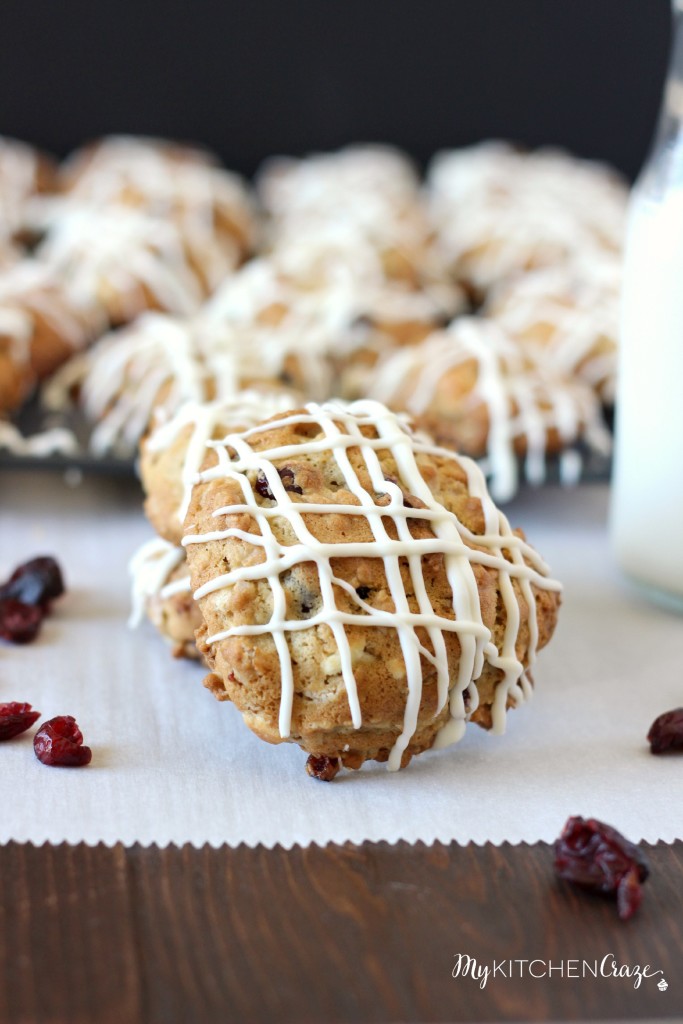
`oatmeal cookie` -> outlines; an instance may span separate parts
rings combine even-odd
[[[160,418],[140,448],[140,473],[146,497],[145,514],[158,534],[173,545],[180,545],[183,533],[183,523],[190,501],[192,488],[201,468],[216,461],[215,449],[208,442],[219,441],[229,433],[254,427],[261,421],[298,406],[298,395],[286,390],[262,390],[248,389],[225,399],[202,403],[185,403],[171,419]]]
[[[336,235],[336,245],[344,238],[349,254],[354,248],[369,244],[374,250],[384,279],[415,289],[420,289],[438,280],[445,281],[445,272],[433,243],[433,232],[421,198],[417,174],[409,159],[397,150],[384,146],[349,146],[337,152],[312,155],[302,160],[274,158],[266,162],[256,181],[262,204],[269,216],[267,238],[269,249],[283,253],[305,247],[312,251],[319,247],[322,255],[329,246],[329,233]]]
[[[231,399],[249,386],[274,391],[300,389],[303,395],[310,393],[321,376],[327,381],[330,370],[326,361],[316,360],[314,352],[307,355],[302,346],[295,352],[271,347],[267,352],[258,346],[257,338],[250,339],[224,323],[212,321],[207,317],[183,318],[147,312],[127,327],[103,336],[87,353],[67,363],[50,382],[44,392],[44,402],[51,409],[61,409],[75,401],[93,427],[89,443],[94,454],[112,452],[125,456],[133,452],[156,418],[170,418],[183,403]]]
[[[494,505],[477,465],[414,435],[405,421],[377,402],[312,404],[214,443],[218,463],[203,470],[192,492],[184,536],[193,587],[204,622],[198,634],[198,645],[212,671],[205,683],[220,700],[232,700],[250,728],[269,743],[294,742],[310,753],[354,768],[373,758],[396,770],[416,754],[457,741],[469,720],[494,731],[503,730],[507,708],[521,704],[531,691],[530,671],[538,650],[550,640],[556,621],[560,589],[537,554]]]
[[[257,231],[255,211],[247,186],[239,176],[216,165],[209,155],[192,148],[164,141],[114,136],[73,155],[62,174],[63,209],[81,206],[100,208],[104,205],[130,207],[150,217],[172,222],[180,232],[192,264],[209,292],[214,291],[227,275],[238,266],[254,247]]]
[[[529,270],[583,260],[593,254],[618,255],[622,247],[628,191],[624,182],[607,167],[554,150],[542,149],[528,154],[502,142],[490,142],[471,147],[437,154],[428,169],[427,185],[432,219],[443,254],[453,274],[477,303],[485,299],[490,289],[502,281]]]
[[[99,304],[106,311],[109,323],[113,326],[128,323],[145,310],[158,310],[188,316],[196,311],[208,294],[207,272],[197,264],[176,224],[125,206],[107,205],[99,208],[77,205],[52,209],[43,240],[36,250],[36,256],[69,282],[70,291],[79,302]]]
[[[38,382],[45,378],[77,351],[84,348],[94,337],[101,321],[97,308],[77,302],[57,274],[34,260],[26,259],[0,271],[0,413],[15,411],[29,397]]]
[[[554,371],[567,377],[577,377],[594,389],[603,403],[611,405],[614,400],[617,366],[621,272],[620,259],[603,256],[574,265],[542,269],[521,275],[493,289],[485,308],[487,314],[498,321],[507,333],[535,357],[541,359]]]
[[[519,458],[523,458],[523,473],[528,483],[539,484],[545,480],[547,455],[559,455],[561,479],[566,483],[575,482],[581,470],[581,456],[576,446],[579,442],[601,454],[609,453],[610,442],[595,395],[584,383],[559,376],[513,342],[496,323],[481,317],[464,317],[454,321],[448,329],[434,334],[421,345],[404,348],[378,364],[367,393],[397,410],[408,410],[417,425],[445,446],[480,460],[496,500],[505,501],[514,496],[519,483]]]

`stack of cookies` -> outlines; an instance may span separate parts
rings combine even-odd
[[[536,654],[550,639],[556,622],[560,589],[535,551],[494,505],[479,467],[414,430],[408,420],[375,401],[312,403],[268,415],[265,401],[255,393],[245,395],[245,405],[187,407],[151,434],[141,450],[147,514],[159,535],[136,555],[133,564],[137,610],[144,606],[177,655],[200,656],[211,671],[204,682],[219,700],[232,700],[253,732],[270,743],[294,742],[309,754],[308,773],[329,781],[342,767],[358,768],[367,760],[387,761],[390,770],[405,766],[414,755],[458,741],[470,720],[497,733],[503,731],[507,711],[529,698]],[[260,422],[251,418],[261,404]]]

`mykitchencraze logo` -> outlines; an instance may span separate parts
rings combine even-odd
[[[452,971],[452,978],[468,978],[478,983],[481,990],[485,988],[489,980],[517,978],[529,978],[533,980],[548,979],[622,978],[630,980],[636,990],[645,979],[659,978],[657,986],[662,993],[669,987],[662,972],[647,965],[618,964],[613,953],[608,953],[600,960],[588,960],[571,959],[552,961],[541,959],[516,959],[494,960],[490,963],[481,963],[468,954],[455,954],[455,961]]]

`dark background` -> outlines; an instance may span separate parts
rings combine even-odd
[[[473,142],[486,137],[509,137],[526,144],[559,143],[583,155],[610,160],[632,177],[642,162],[652,133],[667,57],[669,29],[669,0],[233,0],[138,0],[23,0],[0,0],[0,131],[33,141],[62,154],[88,137],[115,131],[146,132],[202,141],[217,150],[229,165],[250,173],[267,154],[334,147],[353,140],[386,140],[402,145],[423,161],[437,148]]]

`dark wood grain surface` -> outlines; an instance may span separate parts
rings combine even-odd
[[[432,846],[380,843],[291,849],[219,849],[10,845],[0,848],[0,1021],[4,1024],[110,1024],[213,1022],[292,1022],[626,1020],[683,1019],[683,843],[649,847],[653,870],[641,911],[629,924],[619,922],[613,902],[583,894],[554,879],[548,846]],[[483,989],[469,977],[451,977],[457,953],[474,956],[480,964],[537,958],[556,967],[551,978],[490,977]],[[569,978],[568,960],[600,961],[610,953],[619,965],[650,965],[667,979],[668,990],[660,992],[653,977],[636,989],[628,977]]]

